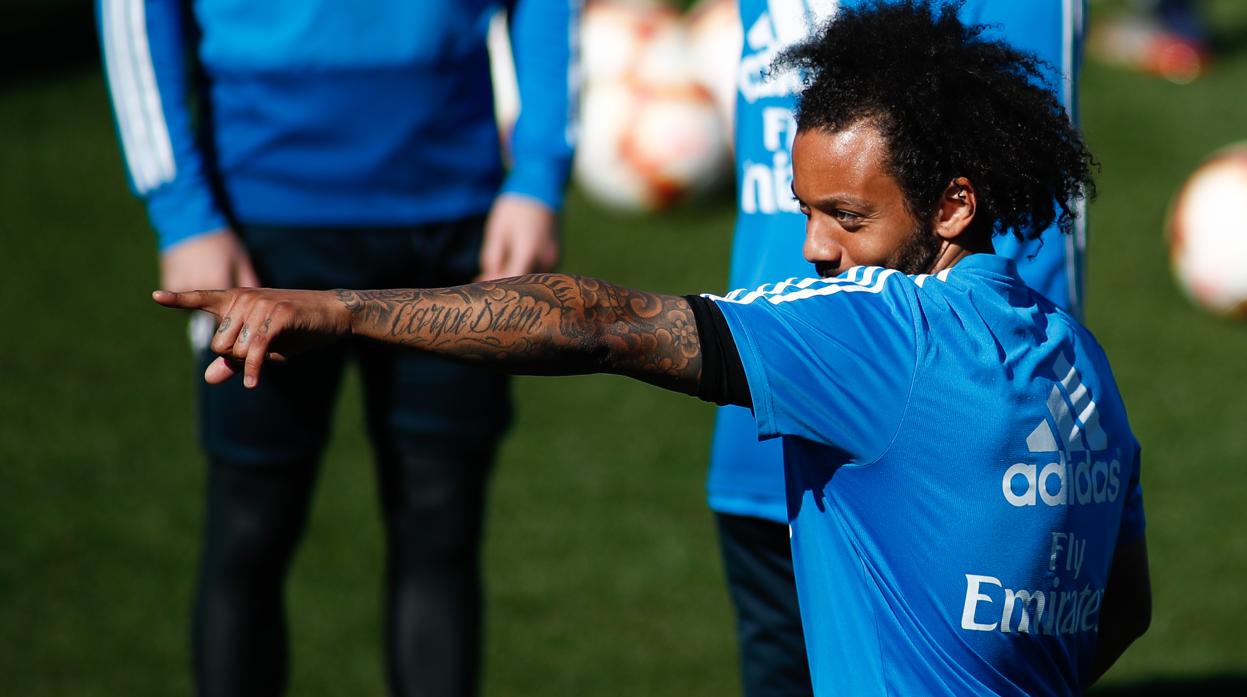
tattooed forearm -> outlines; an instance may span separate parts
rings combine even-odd
[[[592,279],[556,274],[536,274],[507,280],[442,289],[419,290],[337,291],[338,298],[351,313],[353,333],[406,345],[465,360],[501,361],[512,371],[548,374],[611,372],[629,375],[667,388],[695,393],[701,366],[700,347],[691,309],[683,298],[636,291]]]
[[[628,375],[665,387],[692,394],[696,392],[702,364],[699,338],[691,308],[683,298],[632,290],[593,279],[577,279],[587,322],[597,328],[597,342],[606,348],[610,357],[609,371]]]
[[[445,348],[463,358],[488,358],[472,355],[472,347],[481,343],[493,347],[519,344],[545,332],[547,319],[557,320],[558,300],[541,286],[489,283],[454,288],[425,290],[415,289],[368,291],[338,291],[339,298],[352,314],[352,324],[356,333],[430,350]]]

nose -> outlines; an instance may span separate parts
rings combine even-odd
[[[842,260],[843,249],[829,230],[814,217],[807,221],[805,239],[803,247],[803,256],[809,262],[821,270],[838,271]]]

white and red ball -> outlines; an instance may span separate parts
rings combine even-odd
[[[679,14],[665,4],[594,0],[584,10],[581,36],[584,79],[579,140],[574,168],[575,180],[587,194],[604,205],[627,210],[652,211],[712,189],[731,171],[725,126],[710,91],[696,80],[687,28]]]
[[[1171,209],[1167,229],[1171,264],[1176,279],[1188,296],[1198,305],[1216,314],[1247,319],[1247,142],[1230,146],[1216,153],[1195,170],[1181,189]]]
[[[712,99],[706,90],[696,83],[676,85],[646,85],[627,81],[593,86],[586,91],[582,108],[583,126],[575,163],[575,175],[580,186],[598,201],[614,208],[641,211],[660,210],[680,200],[697,196],[715,187],[721,180],[729,164],[721,120]]]
[[[699,0],[688,12],[685,19],[693,71],[697,80],[710,91],[715,100],[731,144],[730,136],[733,130],[740,59],[742,50],[743,34],[736,0]]]
[[[687,55],[687,36],[676,11],[664,3],[653,0],[590,0],[583,10],[580,28],[580,58],[584,80],[587,85],[619,81],[638,81],[650,84],[669,84],[685,82],[692,78]]]

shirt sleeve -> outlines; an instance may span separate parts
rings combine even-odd
[[[915,301],[912,282],[900,272],[873,267],[857,267],[838,278],[793,280],[748,292],[738,291],[716,300],[727,321],[745,369],[760,439],[793,436],[836,447],[850,454],[858,464],[872,461],[884,452],[895,435],[907,405],[916,370],[917,344]]]
[[[509,11],[510,36],[520,99],[521,108],[512,136],[511,148],[513,164],[501,192],[521,194],[537,199],[556,210],[561,208],[565,186],[570,172],[574,147],[577,138],[580,78],[579,61],[579,32],[581,0],[515,0]]]
[[[722,406],[731,405],[752,407],[752,402],[743,365],[721,310],[710,300],[701,296],[684,296],[694,316],[702,357],[702,366],[696,397]]]
[[[191,51],[188,3],[178,0],[96,0],[96,15],[105,71],[130,186],[145,203],[162,250],[186,239],[227,226],[226,218],[218,206],[205,174],[204,160],[195,136],[189,103],[190,85],[188,57]]]
[[[1121,525],[1119,530],[1117,542],[1119,546],[1132,542],[1142,537],[1145,532],[1146,525],[1140,476],[1141,464],[1141,449],[1136,445],[1134,452],[1134,458],[1126,490]]]

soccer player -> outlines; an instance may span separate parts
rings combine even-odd
[[[311,288],[394,286],[436,287],[551,269],[558,255],[557,219],[572,159],[577,76],[575,54],[580,0],[261,0],[96,0],[109,87],[132,188],[143,200],[158,235],[162,284],[171,289],[259,285]],[[274,372],[261,390],[201,389],[197,402],[198,435],[208,461],[203,540],[192,632],[197,693],[204,696],[277,695],[284,691],[288,669],[283,584],[303,532],[343,370],[350,361],[358,363],[385,535],[384,634],[388,690],[395,695],[469,697],[477,692],[482,614],[479,554],[488,473],[511,416],[507,375],[364,342],[343,342],[301,356]],[[511,169],[504,171],[492,101],[486,30],[491,16],[506,7],[523,107],[511,137]],[[206,367],[214,328],[202,315],[191,322],[195,356]]]
[[[708,503],[714,514],[727,583],[735,609],[743,692],[746,697],[804,697],[811,689],[794,584],[783,482],[783,454],[779,440],[757,441],[752,430],[753,415],[747,410],[728,405],[719,409],[709,457]],[[805,221],[790,191],[793,138],[798,128],[792,114],[801,85],[796,75],[770,69],[775,58],[784,48],[804,39],[837,9],[863,4],[858,0],[742,0],[739,7],[744,36],[737,86],[735,148],[738,191],[729,288],[742,288],[806,273],[800,250]],[[958,16],[968,24],[986,24],[985,34],[1035,54],[1042,62],[1043,85],[1052,91],[1076,120],[1075,98],[1083,32],[1084,0],[969,0],[959,7]],[[1019,273],[1029,286],[1076,315],[1081,315],[1084,218],[1075,218],[1073,234],[1066,235],[1054,224],[1031,240],[1008,236],[996,239],[996,253],[1017,261]]]
[[[166,306],[204,309],[222,318],[211,348],[222,355],[204,375],[213,384],[242,372],[245,385],[256,387],[268,361],[348,334],[536,375],[615,372],[711,401],[752,408],[759,437],[783,439],[790,539],[814,689],[817,694],[1076,694],[1105,672],[1149,623],[1150,603],[1138,448],[1104,352],[1076,318],[1024,284],[1013,261],[993,254],[994,236],[1035,234],[1053,221],[1068,229],[1072,202],[1089,191],[1092,160],[1056,98],[1039,86],[1036,59],[960,22],[955,7],[916,0],[846,9],[815,38],[785,53],[804,78],[793,151],[793,193],[807,221],[803,252],[816,274],[717,297],[680,297],[632,290],[594,279],[542,274],[445,289],[316,292],[243,289],[154,294]]]

